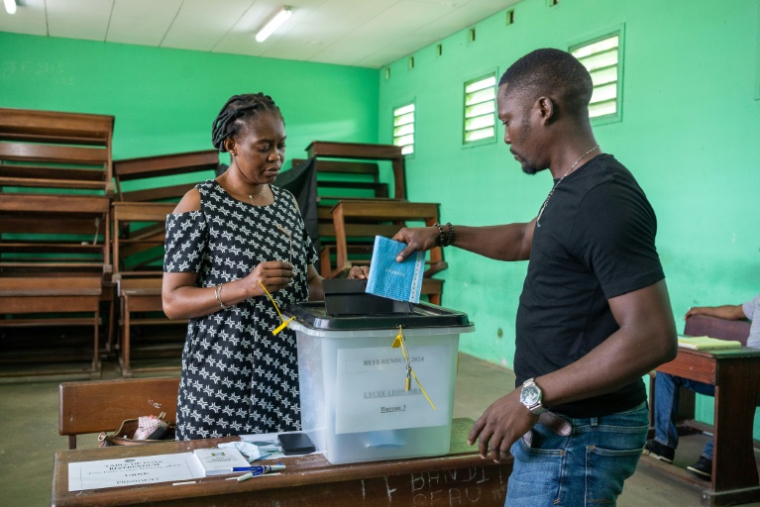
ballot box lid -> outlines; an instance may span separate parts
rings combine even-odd
[[[410,304],[410,312],[401,314],[334,316],[327,314],[324,302],[320,301],[295,303],[285,307],[282,312],[293,317],[301,324],[311,329],[317,330],[348,331],[378,329],[396,329],[401,325],[404,329],[423,328],[462,328],[473,327],[466,313],[453,310],[427,303]]]

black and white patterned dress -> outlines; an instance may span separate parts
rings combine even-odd
[[[270,300],[264,295],[238,303],[228,310],[219,310],[211,315],[190,319],[182,360],[182,370],[177,409],[177,439],[183,440],[244,434],[300,430],[300,403],[295,333],[289,328],[275,336],[270,332],[282,323]],[[256,206],[234,199],[213,179],[197,185],[201,198],[201,210],[167,216],[164,272],[198,272],[198,287],[211,287],[245,277],[261,262],[278,260],[291,261],[295,268],[294,281],[287,287],[272,294],[279,306],[308,299],[307,266],[316,262],[316,255],[291,194],[272,186],[274,201],[270,206]]]

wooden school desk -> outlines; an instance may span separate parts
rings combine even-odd
[[[680,348],[676,359],[657,368],[658,371],[706,383],[715,385],[714,426],[714,449],[711,487],[702,493],[702,504],[710,506],[730,505],[760,501],[760,488],[753,446],[753,421],[760,390],[760,350],[744,347],[733,349],[709,351],[699,351]]]
[[[99,449],[59,451],[55,456],[51,506],[108,506],[144,504],[166,506],[254,506],[258,507],[347,506],[355,507],[393,506],[502,506],[505,500],[508,478],[512,468],[512,459],[501,464],[479,458],[475,447],[466,446],[466,437],[473,421],[455,418],[452,428],[452,444],[449,456],[339,465],[330,465],[321,455],[282,458],[288,469],[281,474],[256,478],[243,482],[225,480],[228,476],[199,479],[196,483],[174,486],[170,483],[68,492],[68,464],[74,462],[185,452],[202,447],[215,447],[219,442],[236,440],[236,437]]]

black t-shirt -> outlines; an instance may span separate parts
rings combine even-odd
[[[550,373],[577,361],[619,329],[608,304],[607,299],[652,285],[665,277],[655,246],[656,216],[645,195],[629,171],[610,155],[604,154],[596,157],[567,176],[558,184],[535,229],[528,269],[517,312],[515,368],[517,387],[527,379]],[[549,408],[571,417],[599,417],[635,407],[646,399],[645,388],[640,378],[615,392]]]

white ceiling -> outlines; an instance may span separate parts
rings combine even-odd
[[[0,31],[111,42],[318,62],[377,68],[417,51],[512,5],[521,0],[16,0],[19,5],[16,14],[10,15],[0,6]],[[283,5],[293,6],[293,14],[288,22],[263,43],[255,42],[254,33]]]

